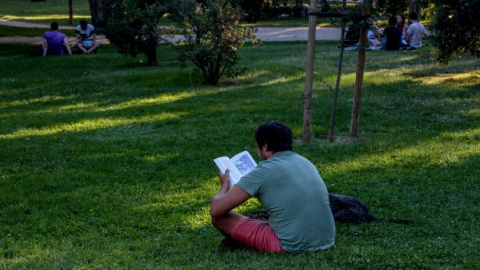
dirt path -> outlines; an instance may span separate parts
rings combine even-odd
[[[14,27],[33,28],[42,28],[49,29],[50,27],[51,26],[46,24],[32,23],[20,21],[12,21],[0,19],[0,25],[10,26]],[[75,29],[75,26],[60,26],[60,29]]]
[[[266,42],[283,41],[306,41],[308,38],[308,27],[259,27],[257,33],[257,37]],[[337,28],[321,27],[317,27],[316,32],[316,40],[340,40],[341,31]],[[28,37],[14,36],[12,37],[0,37],[0,44],[41,44],[42,40],[42,37]],[[50,29],[50,26],[45,24],[32,23],[17,21],[0,20],[0,25],[16,27],[35,28]],[[168,39],[174,42],[183,41],[183,36],[179,35],[175,35]],[[103,35],[99,35],[97,38],[100,43],[107,44],[110,42]],[[74,26],[60,26],[60,31],[63,29],[74,29]],[[69,42],[74,43],[76,38],[69,38]]]

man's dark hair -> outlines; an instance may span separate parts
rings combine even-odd
[[[80,22],[80,25],[82,29],[86,29],[88,24],[87,21],[82,19]]]
[[[58,23],[56,22],[52,22],[50,26],[51,28],[51,30],[58,30],[59,28]]]
[[[391,16],[389,19],[389,25],[392,26],[396,26],[397,21],[395,16]]]
[[[412,12],[409,14],[409,18],[413,20],[417,20],[418,18],[418,16],[416,12]]]
[[[279,122],[273,121],[262,124],[258,127],[255,136],[256,142],[258,147],[261,148],[267,143],[267,150],[275,152],[285,151],[289,151],[293,149],[292,144],[292,133],[289,127]]]

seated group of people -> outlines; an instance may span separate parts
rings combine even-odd
[[[405,19],[401,14],[396,17],[389,17],[389,26],[384,29],[385,42],[382,44],[385,50],[413,49],[422,47],[422,38],[428,34],[423,24],[419,23],[417,13],[411,12],[409,16],[411,23],[408,27],[405,23]]]
[[[411,12],[409,16],[411,23],[408,27],[405,22],[405,18],[403,15],[393,16],[389,18],[389,25],[383,30],[383,34],[379,40],[375,35],[372,30],[369,30],[367,35],[368,43],[368,49],[373,50],[410,50],[418,48],[422,46],[422,38],[428,34],[423,24],[419,23],[417,13]],[[347,47],[346,50],[350,50],[357,49],[359,44],[358,42],[360,33],[360,21],[354,22],[347,31],[344,43],[344,47]]]
[[[51,22],[51,30],[44,33],[43,38],[43,42],[42,46],[43,50],[43,56],[52,55],[63,55],[67,53],[71,56],[72,52],[71,48],[76,47],[84,54],[88,54],[93,53],[97,49],[100,44],[96,39],[95,28],[90,24],[88,24],[86,20],[81,20],[79,25],[76,28],[76,36],[77,38],[76,43],[71,46],[68,43],[67,36],[59,31],[59,27],[57,22]]]

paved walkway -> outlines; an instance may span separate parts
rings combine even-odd
[[[256,34],[258,38],[265,42],[284,41],[306,41],[308,38],[308,27],[257,27],[258,30]],[[341,31],[337,28],[323,27],[316,27],[316,40],[340,40]],[[24,37],[16,36],[14,37],[0,37],[0,44],[41,44],[42,40],[42,37]],[[0,25],[4,25],[8,26],[17,27],[38,28],[49,29],[50,25],[43,24],[14,21],[0,20]],[[167,39],[170,41],[175,42],[184,40],[182,35],[175,35]],[[100,34],[97,38],[100,43],[105,44],[109,43],[108,39],[101,35]],[[60,30],[65,29],[74,29],[74,26],[60,26]],[[74,42],[76,38],[69,38],[69,42]]]

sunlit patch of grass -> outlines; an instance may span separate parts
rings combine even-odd
[[[451,132],[443,133],[436,137],[427,141],[422,141],[421,144],[408,147],[402,147],[388,151],[387,153],[375,154],[370,154],[340,163],[325,170],[326,172],[336,174],[344,174],[348,172],[382,170],[390,168],[414,168],[418,169],[439,166],[453,166],[460,163],[464,160],[474,157],[480,154],[480,129],[476,129],[463,132]]]
[[[469,110],[466,114],[472,116],[480,117],[480,108],[476,108],[478,109],[473,109]]]
[[[56,101],[65,101],[69,100],[73,98],[73,96],[61,96],[57,95],[51,96],[52,95],[47,95],[42,97],[29,99],[27,100],[14,100],[10,102],[4,102],[0,103],[0,108],[4,108],[17,106],[28,105],[34,103],[40,103]]]
[[[455,59],[449,68],[437,66],[423,49],[415,53],[368,52],[358,139],[348,138],[357,53],[346,53],[339,99],[336,141],[331,143],[323,139],[328,132],[333,94],[326,85],[335,83],[338,54],[337,42],[318,42],[317,48],[312,111],[312,132],[315,137],[310,143],[301,142],[306,42],[264,43],[254,48],[248,45],[240,50],[239,66],[248,68],[233,84],[226,83],[213,87],[201,84],[201,76],[189,67],[181,71],[175,54],[166,45],[158,48],[160,67],[148,67],[131,58],[117,54],[114,46],[102,46],[98,54],[87,56],[33,58],[25,57],[25,52],[34,47],[3,46],[0,55],[0,124],[0,233],[0,268],[13,269],[260,269],[432,269],[453,268],[478,269],[476,249],[480,240],[471,237],[477,233],[479,193],[479,95],[475,84],[463,85],[461,80],[429,85],[417,82],[417,78],[448,74],[475,73],[478,65],[471,60]],[[337,245],[332,251],[287,256],[273,256],[247,251],[224,252],[218,249],[223,236],[211,225],[208,210],[210,200],[219,189],[218,170],[212,160],[219,155],[232,155],[246,148],[256,158],[254,132],[259,123],[278,119],[292,127],[295,136],[294,149],[311,160],[319,169],[330,191],[360,197],[379,218],[413,219],[414,223],[408,226],[386,223],[367,224],[356,226],[337,224]],[[262,208],[258,200],[252,199],[235,211],[245,214]]]
[[[3,239],[3,244],[5,249],[8,249],[9,252],[4,254],[4,257],[1,259],[7,260],[11,263],[12,267],[20,267],[23,265],[29,264],[36,261],[41,261],[50,258],[51,254],[50,250],[43,248],[39,243],[34,243],[32,247],[27,250],[22,250],[22,245],[16,246],[10,246],[9,242],[12,241],[12,236],[8,234],[1,237],[5,239]],[[1,260],[0,265],[2,265]]]
[[[289,78],[283,77],[280,78],[269,80],[261,84],[262,86],[275,85],[275,84],[288,82],[297,79],[294,77]]]
[[[22,128],[10,134],[0,135],[0,139],[10,139],[23,138],[33,136],[46,136],[66,132],[81,132],[112,128],[116,127],[149,123],[156,121],[161,121],[181,118],[183,114],[181,113],[161,113],[161,114],[129,118],[102,118],[90,119],[62,125],[55,125],[51,127],[41,128]]]
[[[456,84],[464,86],[476,85],[480,85],[480,72],[464,72],[466,73],[443,74],[438,74],[434,76],[428,76],[416,78],[417,82],[427,85],[437,85],[449,83],[452,84]]]
[[[69,104],[58,107],[59,110],[62,111],[74,111],[78,112],[80,111],[95,110],[95,108],[98,108],[99,104],[98,102],[92,103],[88,103],[88,104],[83,102],[79,102],[74,104]]]
[[[149,98],[135,99],[124,102],[106,107],[95,109],[93,111],[101,112],[113,110],[119,110],[133,107],[137,107],[149,105],[160,105],[174,102],[179,101],[183,99],[190,98],[203,94],[206,94],[218,92],[218,90],[211,91],[210,89],[205,91],[196,91],[184,92],[176,94],[162,94],[155,97]]]
[[[177,155],[167,155],[163,153],[158,153],[156,154],[148,155],[143,157],[142,160],[152,163],[157,162],[163,160],[167,160]]]
[[[5,15],[1,17],[0,18],[0,19],[5,20],[11,20],[32,21],[50,21],[65,20],[69,19],[69,16],[64,14],[50,14],[48,15],[43,15],[25,16]],[[75,20],[87,19],[91,18],[91,16],[85,15],[74,15],[73,18]]]
[[[462,141],[474,143],[472,145],[473,149],[470,149],[472,154],[480,154],[480,128],[476,128],[478,129],[473,129],[467,130],[463,132],[446,132],[441,134],[440,137],[445,139],[449,141],[453,141],[455,142]],[[476,149],[474,148],[477,147]]]

